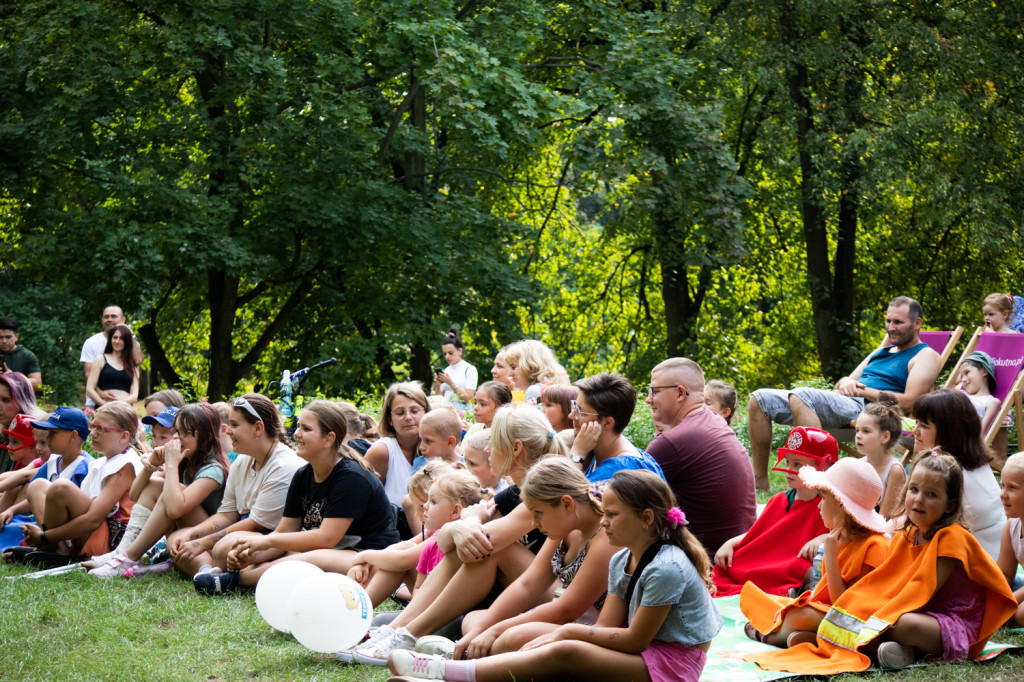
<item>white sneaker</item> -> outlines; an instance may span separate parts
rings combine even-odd
[[[446,658],[439,656],[421,654],[411,651],[398,649],[391,652],[388,661],[391,671],[396,675],[413,677],[422,679],[439,680],[444,679]]]
[[[365,638],[348,649],[341,650],[336,653],[336,659],[343,664],[349,664],[353,662],[353,655],[356,648],[369,648],[375,645],[379,639],[386,635],[390,637],[393,630],[388,624],[376,627],[371,627]]]
[[[915,651],[913,647],[902,645],[894,641],[888,641],[883,643],[878,647],[877,654],[879,665],[882,669],[898,669],[905,668],[913,664],[916,660]]]
[[[101,578],[105,578],[116,577],[124,575],[126,571],[140,567],[141,565],[138,561],[132,560],[123,554],[119,554],[110,559],[109,561],[102,565],[89,571],[90,575]]]
[[[355,662],[377,666],[387,666],[388,656],[393,650],[413,650],[417,639],[403,627],[392,631],[388,636],[384,636],[373,645],[358,648],[354,651],[353,658]]]
[[[417,653],[428,655],[439,655],[449,660],[453,658],[455,647],[455,642],[443,636],[431,635],[419,638],[416,642],[415,649]]]

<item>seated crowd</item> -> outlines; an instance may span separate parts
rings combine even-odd
[[[47,416],[37,407],[29,379],[18,373],[0,374],[3,442],[15,468],[0,475],[0,518],[5,559],[47,566],[80,563],[98,578],[178,570],[204,595],[217,595],[255,586],[264,572],[279,561],[305,561],[363,584],[375,607],[391,596],[405,604],[402,611],[378,614],[365,640],[336,656],[343,663],[389,666],[395,674],[448,680],[525,679],[587,674],[626,679],[697,680],[722,621],[712,598],[738,594],[749,637],[779,648],[746,656],[766,669],[818,674],[908,665],[923,657],[957,660],[977,655],[995,629],[1008,622],[1024,624],[1024,582],[1014,578],[1024,556],[1024,453],[1008,458],[997,484],[981,429],[991,405],[969,392],[993,373],[982,357],[964,373],[965,389],[932,390],[942,363],[919,339],[921,305],[902,296],[889,303],[886,325],[891,345],[870,355],[832,391],[760,389],[750,395],[751,459],[729,424],[737,404],[736,390],[722,381],[707,382],[699,364],[685,358],[666,359],[652,369],[646,398],[657,433],[651,443],[633,443],[625,436],[639,393],[625,376],[605,372],[573,383],[546,345],[529,339],[502,348],[491,371],[493,380],[480,384],[454,328],[441,341],[447,368],[436,371],[432,397],[416,382],[393,383],[386,392],[378,421],[348,403],[318,400],[304,406],[289,437],[274,401],[254,392],[225,403],[187,403],[172,389],[150,395],[141,420],[130,404],[139,388],[128,327],[113,324],[107,353],[90,361],[88,394],[98,406],[91,421],[77,407],[61,406]],[[758,515],[755,488],[767,486],[773,420],[793,425],[773,470],[783,473],[788,489],[772,497]],[[830,428],[853,424],[859,456],[842,458]],[[895,455],[905,413],[914,417],[913,450],[902,463]],[[122,388],[96,388],[108,366],[120,365]]]

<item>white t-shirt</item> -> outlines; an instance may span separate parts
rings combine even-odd
[[[80,360],[82,363],[91,364],[93,360],[103,354],[107,343],[107,338],[104,332],[100,332],[86,339],[83,345]],[[96,404],[88,395],[86,398],[86,407],[95,408]]]
[[[93,499],[99,496],[109,477],[117,473],[127,466],[133,466],[136,476],[140,472],[143,466],[140,456],[134,449],[129,448],[128,450],[112,457],[102,457],[92,460],[89,465],[89,471],[82,483],[81,490]],[[107,516],[112,517],[119,511],[119,502],[118,501]]]
[[[262,527],[268,529],[275,529],[282,517],[288,490],[294,475],[305,462],[286,445],[279,442],[260,470],[255,471],[253,458],[240,453],[231,465],[218,513],[236,512],[242,516],[246,515]]]
[[[460,361],[447,367],[445,371],[459,389],[467,389],[475,391],[478,384],[478,373],[475,367],[464,360]],[[443,397],[447,397],[454,390],[446,383],[440,385]]]

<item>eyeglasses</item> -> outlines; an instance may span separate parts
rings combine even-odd
[[[95,422],[94,422],[89,425],[90,430],[98,433],[103,434],[109,432],[117,432],[130,433],[126,430],[104,426]]]
[[[653,397],[657,392],[659,390],[671,388],[676,388],[678,385],[668,385],[656,386],[652,385],[648,387],[647,392],[648,397]]]
[[[570,400],[570,408],[569,417],[572,419],[577,419],[582,415],[586,415],[591,416],[600,417],[600,413],[588,412],[584,411],[580,409],[580,408],[575,400]]]
[[[402,408],[395,410],[391,410],[392,417],[399,419],[409,416],[415,417],[424,413],[422,408],[417,406],[408,409]]]
[[[240,407],[257,419],[260,424],[264,423],[263,420],[250,403],[243,397],[237,397],[233,403],[233,407]]]

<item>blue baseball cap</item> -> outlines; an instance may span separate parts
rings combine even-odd
[[[179,411],[179,408],[172,406],[166,408],[156,416],[146,416],[141,419],[142,423],[150,425],[158,424],[166,428],[173,428],[174,419]]]
[[[44,421],[31,421],[33,428],[48,430],[52,429],[76,431],[83,441],[87,440],[90,434],[89,423],[87,418],[83,411],[75,407],[67,406],[59,406]]]

